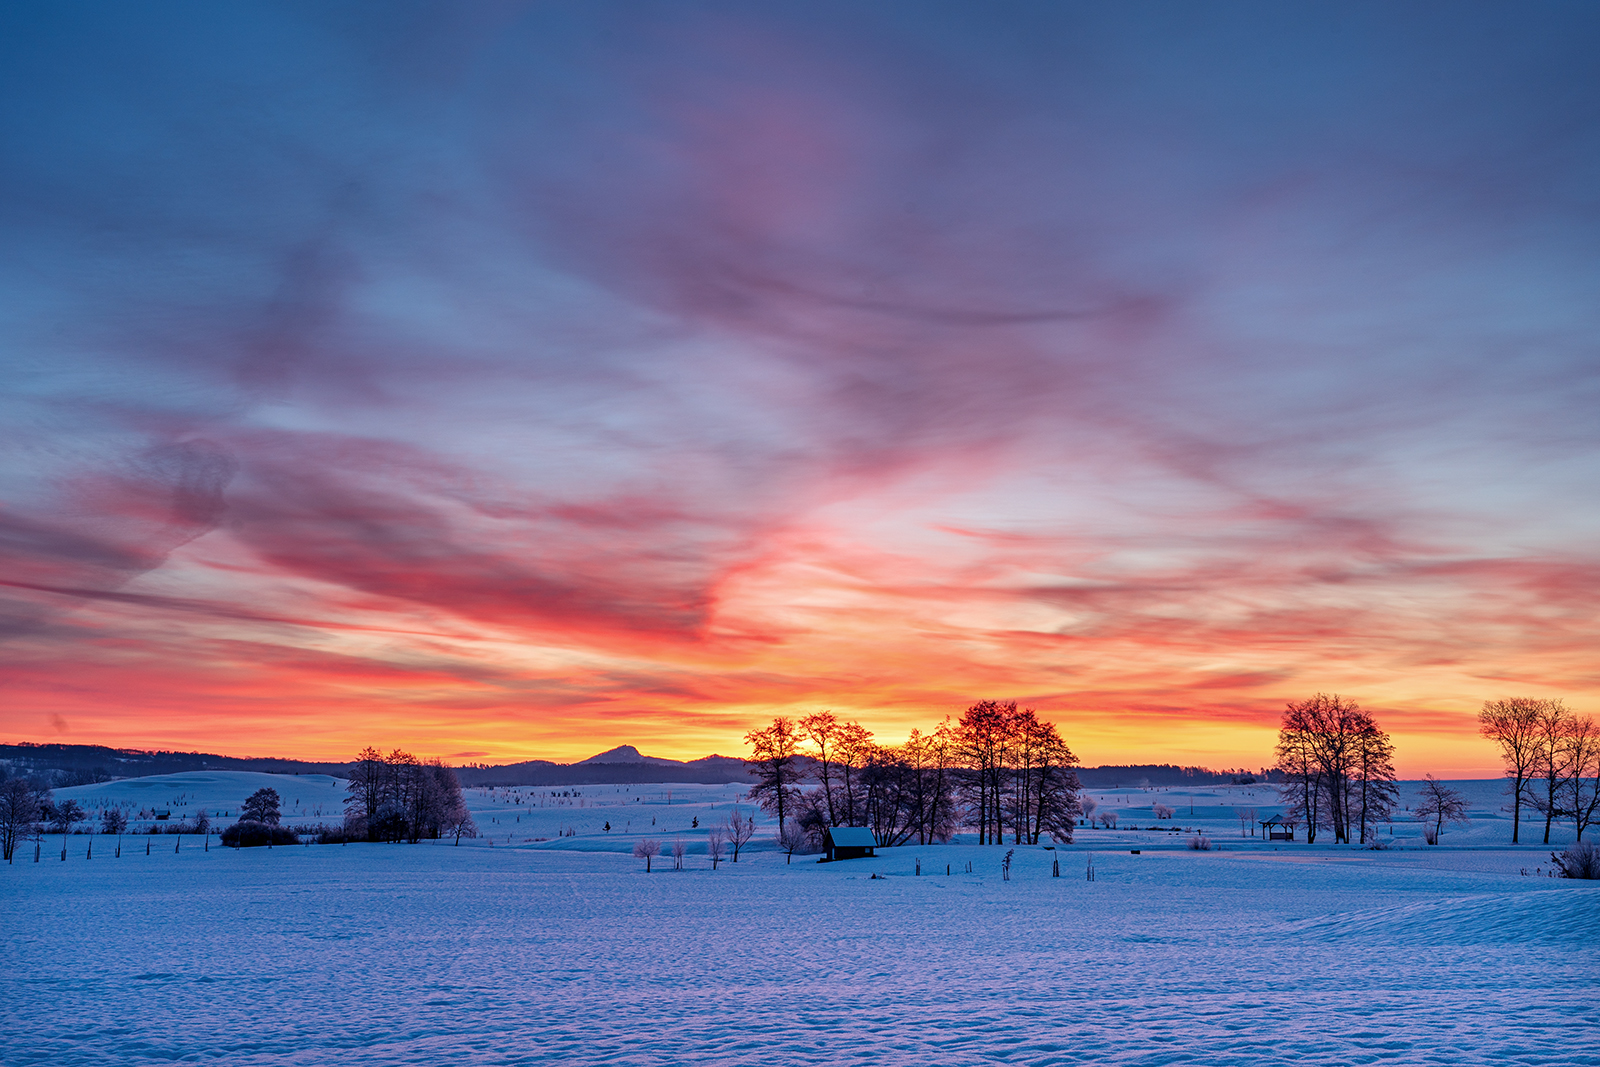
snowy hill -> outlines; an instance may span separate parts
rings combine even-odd
[[[245,771],[193,771],[126,779],[54,790],[56,800],[76,799],[97,823],[100,812],[111,806],[121,807],[137,828],[156,820],[151,813],[141,817],[139,813],[170,812],[167,823],[191,820],[200,810],[205,810],[213,822],[224,825],[235,820],[243,800],[262,787],[276,790],[282,799],[282,818],[288,826],[342,822],[346,780],[322,774],[288,775]]]

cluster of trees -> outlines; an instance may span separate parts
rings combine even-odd
[[[982,701],[971,706],[959,722],[944,721],[928,734],[915,729],[904,745],[881,745],[858,723],[841,721],[829,711],[792,720],[778,716],[769,727],[746,734],[753,753],[746,763],[757,781],[748,795],[779,822],[779,843],[791,853],[801,845],[789,821],[816,847],[826,826],[869,826],[881,846],[947,841],[959,824],[976,827],[981,843],[1002,842],[1009,833],[1014,843],[1036,843],[1043,834],[1068,843],[1081,810],[1075,766],[1078,762],[1053,725],[1013,702]]]
[[[1513,844],[1518,842],[1524,803],[1544,816],[1544,843],[1549,843],[1552,826],[1557,819],[1571,819],[1579,842],[1585,830],[1600,820],[1600,728],[1590,716],[1577,716],[1558,699],[1509,698],[1485,702],[1479,716],[1480,732],[1497,743],[1504,762],[1504,773],[1509,780],[1513,820]]]
[[[370,746],[361,752],[351,766],[346,805],[346,835],[371,841],[416,842],[424,838],[454,837],[457,845],[462,837],[477,837],[477,829],[469,813],[455,771],[437,759],[423,761],[398,749],[385,756]]]
[[[1282,719],[1276,753],[1281,776],[1280,795],[1287,808],[1283,818],[1307,826],[1307,843],[1314,843],[1318,829],[1332,830],[1336,842],[1368,842],[1377,823],[1390,821],[1398,798],[1392,740],[1355,702],[1320,693],[1307,700],[1289,703]]]
[[[239,820],[223,830],[221,836],[223,845],[236,848],[295,844],[299,844],[299,836],[289,828],[281,825],[281,798],[275,789],[263,788],[256,791],[241,804]]]

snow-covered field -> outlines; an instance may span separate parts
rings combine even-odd
[[[713,872],[698,849],[681,872],[663,855],[650,875],[627,852],[641,832],[700,842],[689,822],[725,816],[734,787],[663,786],[468,792],[487,837],[477,842],[252,849],[128,848],[115,860],[103,837],[86,861],[87,837],[0,869],[6,956],[0,992],[7,1009],[0,1064],[138,1064],[179,1060],[236,1064],[833,1064],[1255,1064],[1440,1063],[1600,1064],[1600,884],[1522,875],[1548,865],[1548,848],[1509,849],[1496,783],[1483,783],[1475,825],[1446,833],[1444,847],[1413,846],[1416,824],[1399,824],[1393,850],[1278,846],[1242,837],[1230,809],[1253,801],[1269,812],[1271,793],[1199,789],[1191,818],[1184,791],[1093,793],[1130,813],[1160,799],[1225,850],[1189,851],[1185,833],[1091,830],[1072,848],[1017,847],[1010,881],[1000,875],[1005,846],[898,847],[872,859],[823,865],[760,848]],[[137,787],[134,780],[59,792],[111,800]]]

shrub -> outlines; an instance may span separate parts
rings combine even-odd
[[[1171,819],[1175,813],[1175,809],[1171,807],[1158,803],[1152,805],[1154,816],[1159,820]]]
[[[363,822],[358,832],[353,832],[348,824],[334,825],[320,823],[315,825],[297,827],[296,831],[301,837],[314,836],[317,844],[341,844],[347,842],[365,840],[365,826]]]
[[[237,848],[271,845],[299,845],[299,837],[295,832],[284,826],[250,821],[239,821],[222,830],[221,839],[224,845]]]
[[[1212,843],[1210,839],[1202,834],[1197,834],[1190,838],[1188,847],[1192,850],[1199,850],[1204,851],[1212,849]]]
[[[1596,848],[1593,842],[1577,842],[1559,855],[1552,853],[1552,862],[1561,870],[1564,877],[1582,879],[1600,879],[1600,848]]]

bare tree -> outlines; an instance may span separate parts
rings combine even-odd
[[[1425,839],[1430,844],[1437,844],[1442,834],[1443,825],[1447,823],[1464,824],[1469,822],[1466,802],[1460,793],[1443,784],[1430,773],[1424,776],[1421,801],[1415,810],[1416,817],[1420,820],[1433,819],[1433,826],[1425,831]]]
[[[1568,757],[1571,767],[1570,785],[1565,811],[1573,820],[1577,840],[1581,842],[1583,833],[1600,818],[1600,727],[1590,716],[1574,719],[1567,737]]]
[[[75,799],[69,799],[47,807],[46,814],[52,831],[64,834],[70,833],[72,826],[87,817],[85,811]]]
[[[1521,807],[1537,765],[1539,725],[1543,701],[1530,698],[1505,698],[1486,702],[1479,714],[1479,733],[1496,742],[1500,749],[1505,775],[1510,781],[1513,821],[1513,843],[1518,843]]]
[[[21,777],[9,777],[0,782],[0,845],[5,863],[12,861],[18,839],[32,833],[34,825],[39,821],[50,798],[48,791]]]
[[[454,839],[454,845],[458,846],[462,837],[473,838],[478,837],[478,829],[466,806],[463,802],[459,807],[452,810],[445,823],[444,832],[450,833]]]
[[[798,797],[798,785],[803,780],[798,763],[800,734],[792,720],[780,716],[775,718],[767,729],[750,731],[744,740],[752,746],[752,755],[745,764],[757,781],[746,796],[776,818],[781,830],[785,824],[787,812],[791,810]]]
[[[376,822],[380,805],[383,799],[386,771],[385,760],[380,752],[369,745],[356,758],[350,768],[347,794],[346,815],[353,819],[359,818],[367,826]]]
[[[1257,815],[1257,809],[1249,807],[1235,807],[1232,812],[1239,819],[1241,826],[1241,837],[1251,836]]]
[[[1098,804],[1093,797],[1085,795],[1080,798],[1080,804],[1082,811],[1082,817],[1086,820],[1088,825],[1093,826],[1095,821],[1094,814]]]
[[[716,870],[723,855],[727,839],[725,830],[719,826],[713,826],[708,830],[707,846],[708,854],[712,862],[713,870]]]
[[[114,806],[106,808],[102,813],[101,822],[101,833],[111,836],[120,835],[126,832],[127,824],[127,818],[120,808]]]
[[[731,860],[737,864],[740,852],[746,843],[750,840],[754,833],[753,817],[748,816],[742,817],[737,805],[735,804],[727,822],[727,838],[732,851]]]
[[[1116,828],[1118,821],[1118,815],[1116,811],[1106,810],[1099,813],[1098,818],[1103,828],[1110,829]]]
[[[1380,821],[1389,822],[1398,799],[1398,783],[1393,761],[1394,746],[1388,734],[1377,727],[1376,723],[1363,714],[1354,739],[1355,754],[1353,764],[1354,782],[1346,794],[1352,809],[1348,821],[1354,821],[1358,829],[1358,842],[1366,844],[1369,836],[1375,836],[1375,824]]]
[[[825,811],[826,825],[839,825],[839,817],[834,808],[835,795],[833,786],[836,742],[841,725],[832,712],[824,711],[805,716],[799,722],[799,731],[815,748],[814,758],[817,762],[817,779],[821,787],[819,791],[820,810]]]
[[[1164,820],[1171,819],[1175,813],[1175,809],[1169,806],[1159,803],[1154,803],[1152,806],[1153,814],[1157,820]]]
[[[684,861],[687,851],[687,845],[682,837],[679,836],[674,838],[671,848],[671,852],[674,862],[674,870],[682,870],[684,865]]]
[[[1545,818],[1543,843],[1548,845],[1553,822],[1562,811],[1562,801],[1569,785],[1571,750],[1568,737],[1573,718],[1560,699],[1541,701],[1535,725],[1535,760],[1533,769],[1534,781],[1531,802]]]
[[[650,873],[652,859],[661,853],[662,847],[659,841],[652,839],[642,839],[633,846],[633,857],[646,859],[647,867],[647,873]]]
[[[780,829],[775,839],[779,848],[786,855],[786,863],[792,862],[792,855],[797,851],[805,847],[808,836],[796,820]]]

